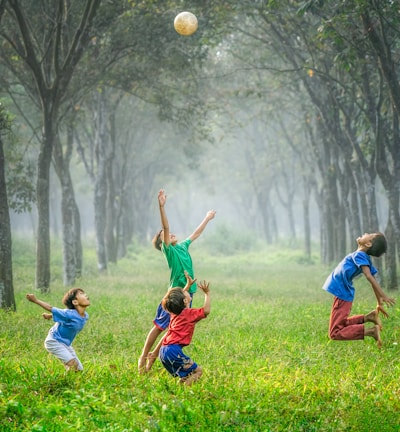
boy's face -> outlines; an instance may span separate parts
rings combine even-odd
[[[363,246],[368,247],[372,246],[372,242],[376,235],[375,233],[364,233],[363,235],[357,238],[357,242],[358,246]]]
[[[86,307],[90,305],[90,300],[87,294],[83,291],[78,291],[74,300],[73,299],[73,303],[75,307],[79,306]]]
[[[177,243],[177,239],[175,235],[176,234],[170,233],[169,236],[169,241],[171,245],[175,245]],[[162,231],[160,235],[163,242],[165,242],[164,235],[164,231]]]

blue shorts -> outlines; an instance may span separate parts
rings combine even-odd
[[[160,330],[163,331],[167,328],[168,328],[170,320],[170,314],[162,307],[161,303],[160,303],[157,309],[155,318],[154,318],[153,322],[156,327]]]
[[[168,328],[170,321],[170,314],[162,307],[161,303],[160,303],[157,309],[155,317],[153,321],[154,325],[160,330],[163,331],[167,328]],[[193,293],[190,293],[191,298],[193,298]],[[191,308],[192,303],[191,301],[190,306]]]
[[[163,365],[172,376],[183,378],[191,374],[199,366],[183,353],[182,346],[180,345],[162,345],[160,350],[159,357]]]

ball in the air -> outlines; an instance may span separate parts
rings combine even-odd
[[[180,13],[175,17],[174,22],[174,27],[177,32],[181,35],[185,36],[189,36],[196,32],[198,26],[198,22],[196,17],[193,13],[185,11]]]

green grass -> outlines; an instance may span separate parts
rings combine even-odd
[[[394,308],[389,319],[384,321],[383,348],[378,350],[373,339],[354,342],[331,342],[326,336],[332,297],[320,289],[329,269],[316,264],[303,265],[299,251],[273,250],[228,257],[209,255],[203,250],[192,248],[197,278],[211,281],[212,309],[210,316],[197,325],[192,344],[184,350],[205,370],[202,379],[189,388],[180,386],[157,361],[149,375],[138,376],[136,364],[156,308],[167,287],[168,271],[162,255],[151,249],[131,251],[128,258],[111,267],[107,276],[97,276],[93,250],[85,251],[85,275],[79,283],[91,296],[90,321],[73,344],[86,370],[77,374],[65,374],[62,365],[45,351],[43,345],[50,323],[41,318],[42,309],[24,300],[25,293],[33,291],[34,267],[29,255],[34,249],[19,250],[14,261],[14,281],[17,306],[17,313],[0,312],[0,431],[166,431],[358,431],[398,431],[400,422],[399,339],[400,320]],[[60,248],[54,247],[52,292],[45,296],[37,296],[59,307],[66,288],[61,285]],[[375,305],[371,287],[359,279],[353,313],[367,313]],[[199,292],[194,299],[194,307],[202,306],[203,296]]]

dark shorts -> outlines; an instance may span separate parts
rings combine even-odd
[[[183,378],[191,374],[199,366],[183,353],[182,346],[180,345],[163,345],[160,350],[159,357],[163,365],[172,376]]]
[[[160,330],[163,331],[167,328],[168,328],[170,321],[170,313],[163,309],[161,303],[160,303],[157,309],[155,317],[153,321],[154,325]],[[193,292],[189,295],[193,298]],[[190,306],[191,308],[191,303]]]
[[[163,331],[167,328],[168,328],[170,320],[170,315],[167,311],[163,309],[161,303],[160,303],[157,309],[155,318],[154,318],[153,322],[156,327],[162,331]]]

